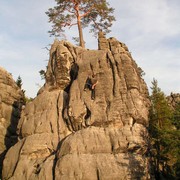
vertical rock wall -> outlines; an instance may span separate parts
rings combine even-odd
[[[40,90],[35,100],[28,104],[24,110],[18,126],[19,137],[19,141],[14,147],[9,150],[4,162],[3,175],[3,179],[56,179],[69,180],[80,179],[84,180],[113,179],[149,179],[149,168],[147,155],[147,142],[148,110],[149,106],[148,93],[146,85],[140,74],[139,69],[132,57],[126,45],[118,41],[114,38],[106,39],[102,33],[99,39],[99,50],[88,50],[76,47],[67,42],[56,40],[51,49],[50,54],[50,58],[46,74],[46,83]],[[84,91],[84,86],[88,76],[95,76],[98,82],[95,88],[95,100],[91,99],[91,90]],[[15,159],[10,158],[15,155]]]
[[[23,99],[23,95],[21,91],[16,84],[12,77],[7,71],[0,67],[0,173],[1,175],[2,163],[7,150],[13,145],[17,142],[17,137],[16,130],[18,122],[20,117],[21,107],[23,102],[22,97]]]

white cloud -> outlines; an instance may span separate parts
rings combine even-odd
[[[0,3],[0,14],[1,12],[0,21],[2,22],[0,26],[0,65],[2,66],[13,75],[15,80],[20,75],[23,81],[23,87],[26,91],[27,96],[35,97],[38,87],[36,84],[43,84],[40,78],[39,71],[40,70],[45,68],[47,64],[46,60],[47,60],[49,56],[46,50],[41,48],[43,48],[53,41],[52,40],[47,33],[49,27],[51,26],[47,23],[48,19],[45,13],[45,11],[55,3],[53,1],[45,0],[41,0],[37,1],[33,0],[32,1],[16,0],[12,0],[11,2],[5,1]]]
[[[180,12],[178,7],[180,7],[180,1],[176,0],[172,1],[164,0],[151,0],[147,1],[141,0],[134,0],[136,1],[126,0],[127,1],[119,0],[117,4],[115,0],[111,0],[112,5],[116,3],[116,9],[115,13],[117,21],[114,25],[112,31],[111,36],[114,36],[121,41],[125,42],[129,48],[132,53],[133,58],[135,59],[138,65],[142,67],[146,74],[145,79],[149,86],[151,86],[151,82],[154,76],[158,80],[159,84],[162,88],[163,91],[167,94],[171,92],[171,91],[178,92],[180,91],[179,81],[180,82],[179,64],[180,46]]]
[[[145,79],[149,86],[154,76],[157,79],[162,90],[168,93],[172,91],[176,92],[180,91],[179,83],[180,79],[179,69],[180,67],[179,61],[180,53],[180,13],[179,9],[180,5],[180,0],[175,0],[171,1],[167,0],[132,0],[109,0],[110,4],[115,8],[115,15],[117,20],[112,27],[112,33],[106,36],[112,36],[125,43],[126,43],[138,65],[142,67],[146,74]],[[12,73],[15,79],[16,79],[20,73],[23,80],[23,87],[26,91],[28,96],[35,96],[38,89],[37,84],[42,84],[38,71],[45,68],[47,64],[48,55],[46,50],[41,49],[51,43],[52,43],[53,38],[49,38],[47,31],[50,30],[51,26],[48,22],[48,18],[44,12],[55,5],[55,0],[33,0],[29,1],[19,0],[12,0],[10,1],[0,1],[0,65],[2,66]],[[88,29],[84,29],[84,35],[87,47],[88,48],[97,48],[97,40],[88,33]],[[78,35],[76,28],[74,28],[67,32],[68,41],[72,39],[70,37]]]

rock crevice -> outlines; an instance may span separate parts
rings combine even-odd
[[[16,166],[12,179],[66,179],[70,180],[79,179],[119,179],[119,177],[126,179],[149,179],[148,161],[148,157],[146,157],[147,145],[148,110],[149,104],[147,87],[139,72],[139,69],[132,57],[126,45],[118,41],[114,38],[106,39],[103,33],[99,33],[99,50],[88,50],[74,46],[67,42],[55,40],[51,48],[49,61],[46,74],[46,83],[40,90],[37,97],[30,103],[26,105],[18,125],[19,141],[8,153],[4,162],[3,173],[3,178],[8,180],[9,174],[7,167],[12,169]],[[86,79],[95,76],[97,79],[98,83],[95,87],[95,100],[91,99],[91,90],[84,91]],[[26,141],[22,147],[17,165],[10,160],[13,152],[19,151],[18,148],[26,138]]]
[[[18,140],[18,136],[16,132],[17,125],[21,115],[21,110],[24,103],[23,97],[23,93],[21,90],[17,85],[10,74],[7,71],[0,67],[0,179],[1,177],[2,163],[6,153],[9,148],[15,144]]]

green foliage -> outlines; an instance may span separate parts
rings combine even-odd
[[[156,174],[156,179],[161,179],[162,177],[167,178],[176,178],[177,176],[178,169],[179,163],[179,157],[180,137],[180,133],[178,129],[173,125],[177,123],[175,119],[176,118],[173,118],[175,113],[179,113],[179,109],[174,113],[169,106],[165,96],[164,94],[158,86],[157,80],[154,79],[152,83],[152,94],[150,97],[151,101],[150,118],[149,130],[151,142],[150,141],[151,146],[150,155],[151,153],[152,163],[154,168],[155,176]]]
[[[17,86],[21,89],[22,93],[22,97],[23,95],[22,99],[22,103],[25,104],[28,102],[32,101],[32,98],[28,98],[25,94],[26,91],[23,89],[22,88],[22,83],[23,85],[21,77],[19,75],[16,81]]]
[[[25,103],[29,103],[29,102],[33,101],[33,98],[29,97],[26,96],[25,99]]]
[[[180,102],[178,102],[175,107],[173,119],[173,121],[172,121],[175,126],[179,131],[180,129]]]
[[[49,18],[49,22],[53,24],[52,29],[52,30],[48,32],[52,35],[57,36],[63,36],[66,27],[72,28],[71,27],[77,24],[79,32],[80,45],[83,46],[84,41],[83,39],[82,28],[84,28],[88,26],[90,26],[90,32],[92,32],[96,35],[99,30],[103,31],[106,33],[110,32],[109,28],[112,26],[112,22],[115,21],[115,17],[111,14],[115,11],[114,10],[113,8],[109,7],[109,3],[105,0],[55,0],[57,4],[54,8],[50,8],[46,13],[47,14]]]
[[[97,35],[98,31],[102,31],[106,33],[108,33],[110,32],[109,28],[112,26],[112,22],[115,21],[115,17],[111,14],[114,12],[114,9],[110,7],[109,8],[109,3],[104,0],[94,0],[90,1],[89,0],[88,5],[89,9],[92,8],[90,13],[87,14],[87,16],[85,16],[82,22],[83,26],[90,25],[90,32],[94,33],[95,37]],[[85,8],[84,11],[86,8],[85,6]]]
[[[21,75],[19,75],[16,81],[17,86],[20,88],[22,87],[22,80],[20,76]]]
[[[145,72],[139,67],[138,68],[138,72],[141,77],[145,76]]]
[[[157,128],[163,129],[167,127],[169,127],[170,123],[169,119],[172,118],[172,112],[169,106],[165,96],[164,94],[158,86],[157,80],[154,79],[152,83],[153,87],[150,89],[152,89],[151,102],[152,102],[151,111],[150,116],[151,114],[151,121],[153,125],[154,126],[159,127]]]
[[[45,79],[46,72],[44,71],[46,70],[41,70],[39,71],[41,78],[41,79]]]

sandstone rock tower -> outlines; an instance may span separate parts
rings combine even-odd
[[[23,96],[22,92],[16,84],[12,77],[7,71],[0,67],[0,175],[1,177],[2,162],[6,153],[7,150],[17,142],[17,139],[16,128],[20,117],[21,109],[23,102]]]
[[[19,142],[9,150],[3,164],[3,179],[45,179],[52,180],[56,179],[61,180],[90,180],[149,179],[148,160],[146,156],[147,148],[147,140],[148,110],[149,106],[148,93],[146,85],[140,74],[139,69],[132,57],[126,45],[118,41],[114,38],[106,39],[102,33],[99,36],[99,50],[88,50],[76,47],[67,42],[55,40],[50,51],[50,58],[46,74],[46,83],[39,91],[38,96],[31,102],[26,105],[18,125]],[[91,100],[91,90],[84,91],[84,87],[87,77],[95,74],[98,80],[95,93],[95,100]]]

